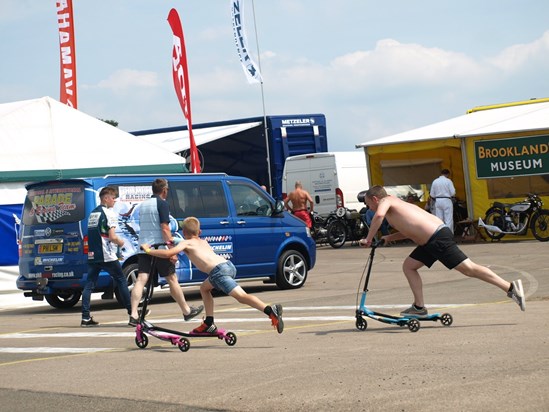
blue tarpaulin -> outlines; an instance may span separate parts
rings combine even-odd
[[[21,217],[22,205],[0,205],[0,238],[2,242],[0,249],[0,266],[18,265],[18,256],[17,235],[19,227],[18,223]]]

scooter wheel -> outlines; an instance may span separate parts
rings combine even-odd
[[[450,326],[453,322],[453,318],[449,313],[445,313],[440,316],[440,322],[441,322],[443,326]]]
[[[229,332],[226,334],[225,341],[228,346],[233,346],[236,344],[237,340],[237,336],[232,332]]]
[[[410,319],[408,322],[408,329],[412,332],[417,332],[420,328],[420,322],[416,319]]]
[[[190,343],[188,339],[186,338],[180,338],[178,342],[178,346],[180,350],[180,351],[184,352],[188,351],[190,347]]]
[[[363,331],[367,329],[367,322],[362,316],[358,316],[356,319],[355,325],[357,329]]]
[[[140,340],[136,335],[135,342],[137,346],[138,347],[142,349],[146,348],[148,345],[148,337],[144,334],[142,334]]]

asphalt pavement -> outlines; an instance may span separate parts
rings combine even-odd
[[[73,309],[61,311],[20,296],[21,292],[0,291],[0,301],[14,294],[20,302],[0,309],[0,411],[53,411],[79,409],[87,411],[283,411],[549,411],[549,265],[547,260],[549,243],[528,241],[463,244],[461,249],[476,262],[488,266],[509,281],[522,278],[528,303],[525,313],[499,289],[448,270],[438,263],[422,273],[429,312],[450,313],[454,323],[449,327],[437,322],[422,322],[418,332],[368,319],[366,331],[355,328],[356,301],[362,290],[362,277],[369,250],[349,245],[337,250],[325,246],[318,248],[318,263],[301,290],[282,290],[258,282],[242,283],[243,288],[268,303],[281,303],[284,307],[285,332],[277,335],[264,314],[239,304],[228,296],[216,297],[216,324],[234,332],[239,339],[233,347],[215,338],[190,338],[190,349],[185,353],[169,343],[150,336],[147,348],[136,347],[134,330],[126,326],[127,316],[115,301],[93,300],[92,313],[102,326],[95,328],[80,328],[80,303]],[[411,303],[411,295],[400,267],[404,258],[413,249],[410,244],[378,248],[374,259],[367,304],[370,309],[395,315]],[[148,321],[184,332],[196,326],[200,321],[183,322],[174,302],[165,290],[154,296]],[[191,304],[201,301],[197,287],[183,289]]]

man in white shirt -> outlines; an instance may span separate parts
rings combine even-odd
[[[448,177],[450,173],[448,169],[443,169],[440,176],[431,183],[430,196],[435,202],[435,215],[444,222],[444,223],[452,232],[454,231],[453,212],[453,202],[451,198],[455,196],[456,191],[452,181]]]

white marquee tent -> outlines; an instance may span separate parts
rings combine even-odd
[[[168,151],[72,108],[49,97],[44,97],[38,99],[0,104],[0,144],[2,148],[0,167],[0,182],[15,182],[67,178],[77,178],[104,175],[110,173],[169,173],[186,172],[183,159]]]
[[[78,178],[101,176],[108,174],[162,174],[187,172],[183,158],[165,149],[130,134],[48,97],[42,97],[37,99],[0,104],[0,200],[0,240],[3,246],[0,256],[0,264],[14,264],[18,261],[14,227],[25,196],[24,184],[28,182],[55,179]]]

